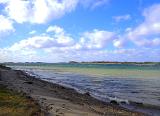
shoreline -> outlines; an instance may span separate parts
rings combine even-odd
[[[75,88],[71,86],[59,83],[57,84],[66,88],[73,89],[77,92],[81,94],[86,94],[86,93],[90,95],[92,97],[103,102],[108,103],[106,104],[111,104],[111,102],[113,102],[121,107],[126,107],[127,109],[131,109],[131,108],[136,110],[136,106],[137,107],[141,109],[148,109],[159,110],[159,114],[160,112],[160,107],[159,105],[149,104],[147,103],[134,101],[126,99],[112,98],[107,98],[105,99],[99,96],[96,96],[95,94],[88,92],[83,91],[85,90],[81,90],[77,88]],[[36,76],[38,75],[33,74],[33,76],[37,77],[35,78],[51,83],[56,84],[58,83],[51,82],[50,79],[46,78],[41,78]],[[29,73],[27,72],[27,74],[31,74]],[[130,108],[127,108],[128,107]]]
[[[117,116],[121,115],[136,116],[144,116],[145,114],[129,110],[118,105],[115,102],[111,103],[113,104],[104,102],[92,97],[89,93],[82,94],[71,88],[65,87],[58,84],[52,83],[45,81],[39,79],[29,75],[23,71],[19,70],[5,69],[0,69],[1,71],[1,81],[5,83],[8,87],[9,88],[15,90],[19,92],[22,92],[34,99],[37,103],[38,102],[42,109],[44,111],[48,112],[48,116],[56,115],[63,116],[74,116],[76,115],[81,116],[79,115],[87,116],[89,115],[94,116],[113,115]]]
[[[85,94],[86,93],[90,95],[92,97],[96,99],[106,103],[110,105],[111,104],[113,104],[119,106],[120,108],[124,108],[130,110],[130,111],[139,112],[146,114],[146,115],[159,116],[160,112],[160,106],[151,104],[144,103],[142,102],[138,102],[125,99],[117,99],[116,101],[116,98],[108,98],[104,100],[102,97],[102,99],[94,94],[89,92],[86,92],[77,88],[72,87],[64,84],[59,83],[57,84],[66,88],[73,89],[77,92],[81,94]],[[33,74],[31,73],[32,76],[34,76],[39,79],[42,80],[46,81],[50,83],[56,84],[58,83],[51,82],[50,79],[42,78],[38,76],[40,75]],[[29,74],[30,76],[30,74],[27,70],[27,74]]]

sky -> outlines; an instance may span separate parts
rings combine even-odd
[[[160,62],[160,0],[0,0],[0,62],[57,62],[80,61],[131,61],[142,62],[149,61]]]

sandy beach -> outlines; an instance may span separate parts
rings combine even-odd
[[[40,105],[41,109],[42,110],[46,112],[46,116],[144,116],[144,114],[136,112],[130,111],[117,105],[113,101],[113,104],[103,102],[94,98],[88,93],[83,94],[79,93],[73,89],[64,87],[60,85],[51,83],[41,80],[29,75],[22,71],[9,69],[4,69],[0,68],[0,82],[6,85],[10,89],[20,92],[27,96],[33,98]]]

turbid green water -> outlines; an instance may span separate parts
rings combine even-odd
[[[160,77],[160,65],[136,65],[118,64],[22,64],[18,66],[24,66],[28,68],[41,69],[51,71],[56,70],[62,72],[70,72],[79,74],[83,74],[100,77],[107,76],[112,77],[110,76],[123,77],[128,77],[147,78]]]

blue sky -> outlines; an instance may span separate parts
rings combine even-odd
[[[11,61],[16,62],[35,62],[39,61],[44,62],[67,62],[72,60],[79,61],[150,61],[160,61],[160,1],[158,0],[82,0],[25,0],[0,0],[0,62],[7,62]]]

